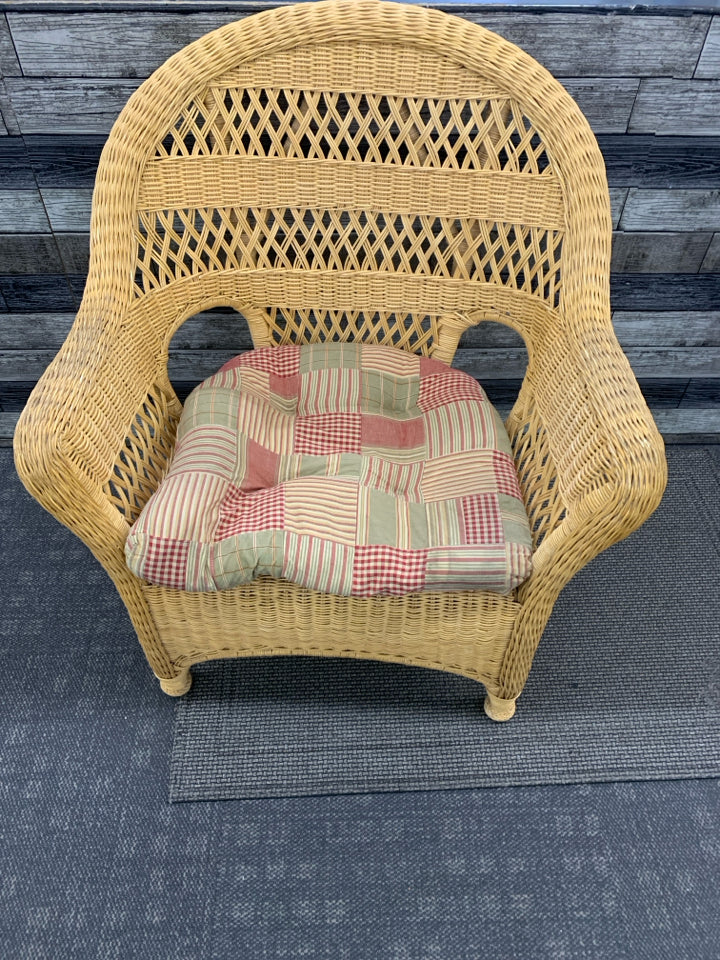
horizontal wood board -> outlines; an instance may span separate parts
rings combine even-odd
[[[480,24],[525,49],[557,77],[693,77],[711,22],[706,14],[636,17],[611,14],[603,16],[583,13],[527,13],[520,11],[493,13],[469,9],[458,13],[465,19]],[[208,32],[241,18],[235,13],[179,14],[158,12],[129,15],[106,13],[65,14],[8,14],[8,22],[24,77],[90,77],[145,78],[177,50]]]

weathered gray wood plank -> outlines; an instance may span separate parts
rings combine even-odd
[[[564,78],[561,83],[576,101],[596,134],[626,133],[637,94],[639,81],[632,78]]]
[[[701,266],[700,271],[704,273],[720,273],[720,233],[715,233],[710,243],[705,257]]]
[[[611,268],[616,273],[698,273],[711,239],[711,233],[699,232],[668,233],[664,232],[614,232]]]
[[[708,15],[635,17],[576,13],[485,12],[459,9],[458,15],[476,22],[520,45],[558,76],[664,76],[691,77],[700,56],[709,21]],[[233,12],[180,14],[159,12],[147,13],[8,13],[8,19],[24,74],[28,76],[145,77],[173,53],[209,31],[240,18]]]
[[[48,216],[53,231],[57,232],[80,233],[89,233],[91,212],[92,190],[88,189],[49,189],[43,188],[40,192],[47,211]]]
[[[714,311],[678,311],[648,312],[616,311],[613,315],[613,324],[617,337],[624,348],[639,347],[720,347],[720,310]],[[171,343],[171,352],[190,351],[240,351],[250,349],[252,344],[248,326],[242,315],[230,312],[199,314],[187,320],[176,333]],[[64,341],[75,318],[72,312],[57,313],[16,313],[0,314],[0,350],[29,350],[58,349]],[[463,335],[460,349],[522,348],[522,337],[511,328],[499,323],[484,322],[467,330]]]
[[[11,444],[15,429],[20,412],[4,412],[0,411],[0,445],[7,446]]]
[[[18,314],[0,314],[0,350],[57,350],[65,340],[75,319],[75,314],[70,312],[51,314],[38,313]]]
[[[55,238],[65,271],[70,274],[87,274],[89,267],[89,236],[86,232],[81,234],[67,233],[56,233]]]
[[[11,101],[22,134],[74,133],[79,134],[107,134],[120,111],[139,84],[139,81],[121,80],[31,79],[23,78],[10,78],[6,81]]]
[[[50,274],[64,273],[64,268],[54,238],[51,234],[0,233],[0,275],[22,275],[43,273]]]
[[[621,229],[628,232],[637,231],[702,231],[711,232],[720,230],[720,190],[697,190],[687,189],[667,190],[630,188],[620,221]]]
[[[617,228],[619,224],[621,215],[628,193],[628,188],[609,187],[609,191],[613,229]]]
[[[628,132],[683,136],[693,134],[708,136],[720,134],[720,80],[688,80],[648,79],[642,80],[629,122]]]
[[[21,233],[48,233],[50,229],[44,206],[38,190],[6,190],[0,189],[0,210],[2,210],[2,220],[0,227],[4,233],[16,232]]]
[[[0,109],[0,137],[8,137],[8,131],[3,119],[2,114]]]
[[[13,43],[5,14],[0,14],[0,77],[14,76],[18,76],[22,73]]]
[[[694,76],[698,79],[711,79],[720,78],[720,16],[715,16],[712,20]]]
[[[720,310],[717,311],[685,311],[651,312],[616,311],[612,317],[613,325],[619,341],[624,348],[639,346],[668,347],[720,347]]]
[[[66,78],[8,78],[7,83],[11,101],[22,134],[107,134],[130,95],[139,86],[139,81],[125,80]],[[563,80],[564,86],[576,100],[596,133],[622,133],[626,131],[637,92],[639,81],[633,78],[568,78]]]
[[[13,108],[9,92],[7,88],[5,79],[0,78],[0,115],[6,135],[15,136],[19,135],[20,131],[20,127]]]
[[[720,433],[720,407],[690,409],[686,408],[651,410],[657,426],[659,430],[669,442],[706,442],[710,440],[716,441]]]
[[[626,354],[637,377],[720,377],[720,347],[689,348],[641,347],[626,347]],[[480,379],[523,377],[526,366],[526,353],[524,349],[501,348],[489,349],[464,348],[458,351],[454,365]],[[239,351],[234,348],[222,350],[184,350],[171,353],[169,363],[170,378],[182,381],[199,381],[213,374],[224,363]],[[0,380],[34,380],[40,376],[54,355],[56,350],[39,350],[0,351]]]

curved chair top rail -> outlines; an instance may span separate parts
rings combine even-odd
[[[604,163],[586,119],[559,82],[522,50],[481,27],[437,11],[376,0],[331,0],[271,10],[217,29],[172,56],[132,96],[113,127],[100,162],[93,201],[91,260],[86,300],[112,304],[119,323],[138,326],[144,342],[161,353],[184,318],[211,306],[232,305],[248,317],[255,345],[329,337],[374,339],[450,361],[463,328],[484,318],[500,319],[520,329],[531,347],[558,324],[605,323],[609,317],[608,280],[611,226]]]

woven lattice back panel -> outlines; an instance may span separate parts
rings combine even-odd
[[[255,344],[358,339],[390,344],[450,360],[463,324],[462,317],[477,309],[479,285],[518,293],[530,328],[534,302],[546,309],[559,307],[565,215],[561,183],[544,143],[519,102],[482,76],[436,55],[385,42],[302,45],[237,66],[194,91],[169,128],[160,132],[143,169],[136,209],[135,299],[140,300],[180,284],[184,294],[218,300],[212,277],[223,271],[257,280],[250,306],[260,311],[264,323],[253,326]]]

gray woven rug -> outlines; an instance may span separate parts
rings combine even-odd
[[[427,669],[365,661],[303,657],[279,657],[216,661],[194,666],[194,688],[177,704],[171,770],[170,801],[207,800],[604,781],[720,777],[720,447],[669,447],[670,482],[662,505],[642,529],[592,562],[563,592],[545,633],[513,721],[495,725],[482,712],[483,687],[470,679]]]

